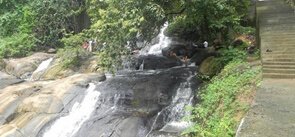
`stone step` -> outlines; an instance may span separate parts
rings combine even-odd
[[[262,25],[278,25],[276,26],[287,24],[293,24],[295,21],[294,22],[295,18],[295,17],[291,17],[293,18],[281,19],[274,19],[276,18],[272,19],[268,19],[262,20],[259,22],[261,26]]]
[[[294,45],[295,47],[295,43],[291,41],[292,42],[285,40],[287,41],[283,41],[283,39],[281,42],[277,41],[267,41],[263,40],[262,42],[261,40],[261,44],[265,46],[272,47],[291,47],[291,49]]]
[[[294,35],[295,34],[294,29],[295,31],[294,27],[293,29],[285,30],[281,29],[277,29],[271,30],[272,29],[266,30],[260,30],[262,29],[259,30],[260,36],[269,36],[273,34],[278,35],[276,34],[286,35],[290,34],[288,35]]]
[[[266,35],[260,36],[260,38],[265,39],[295,39],[295,32],[294,34],[282,35],[279,34],[275,35]]]
[[[263,58],[263,62],[295,62],[295,58]]]
[[[264,2],[262,3],[257,3],[258,8],[257,6],[258,13],[263,14],[272,14],[276,13],[274,14],[281,13],[289,13],[294,9],[290,8],[292,7],[284,3],[268,2]],[[267,9],[264,8],[267,7]]]
[[[280,33],[270,33],[267,35],[262,35],[265,37],[291,37],[295,35],[295,34],[294,30],[289,31],[292,33],[283,33],[287,31],[284,31]]]
[[[263,68],[276,69],[295,69],[295,65],[263,65]]]
[[[295,39],[284,39],[286,40],[282,39],[275,39],[271,40],[271,39],[266,40],[268,39],[264,39],[260,41],[262,42],[260,43],[271,44],[279,44],[287,46],[294,45],[295,45]]]
[[[292,35],[281,35],[275,36],[267,35],[265,34],[260,37],[261,38],[268,40],[282,40],[280,39],[289,40],[295,40],[295,33]]]
[[[262,64],[265,65],[286,65],[290,66],[291,65],[295,65],[295,62],[282,62],[268,61],[263,61]]]
[[[282,1],[261,1],[257,2],[257,11],[259,15],[263,17],[263,15],[271,14],[286,13],[292,13],[293,11],[292,7],[291,6],[286,4]]]
[[[259,8],[257,9],[258,15],[258,16],[262,16],[266,14],[273,14],[282,13],[280,14],[286,13],[290,13],[294,10],[292,9],[287,6],[283,7],[279,7],[273,8],[275,7],[271,8],[270,9],[272,10],[264,11]],[[286,9],[281,9],[284,8]]]
[[[274,31],[281,32],[279,31],[284,32],[290,32],[290,31],[294,33],[295,27],[295,25],[283,24],[285,25],[281,24],[279,25],[265,25],[259,29],[260,31],[260,33],[266,33],[270,31],[272,33],[276,32]]]
[[[284,20],[289,21],[287,20],[292,21],[294,20],[291,20],[295,18],[295,14],[275,14],[277,15],[271,14],[266,15],[268,16],[264,15],[264,16],[259,18],[259,21],[262,22],[270,20]]]
[[[288,69],[284,68],[286,69],[276,68],[263,68],[262,72],[263,70],[263,73],[275,73],[290,74],[295,74],[295,69]]]
[[[288,13],[277,13],[269,14],[265,14],[262,16],[260,16],[261,21],[262,20],[264,19],[275,18],[284,18],[295,17],[295,14],[292,12]]]
[[[295,54],[262,54],[262,57],[265,58],[295,58]]]
[[[263,74],[263,78],[267,78],[282,79],[295,79],[295,74],[288,74],[274,73],[263,73],[262,76]]]
[[[276,36],[281,35],[279,36],[290,35],[295,35],[295,34],[294,30],[275,30],[271,31],[266,31],[262,33],[261,31],[260,33],[260,37],[271,36]]]
[[[272,48],[264,47],[260,49],[263,56],[264,55],[268,55],[270,54],[276,56],[274,55],[281,54],[293,54],[295,52],[295,48],[281,48],[283,49],[276,48],[278,49],[274,48]]]
[[[294,54],[295,50],[286,49],[284,50],[275,50],[271,52],[266,52],[266,49],[262,49],[262,55],[275,55],[273,56],[277,55],[286,54],[291,55],[289,54]]]
[[[291,17],[293,18],[279,19],[274,19],[276,18],[272,19],[268,19],[262,20],[259,22],[261,26],[262,25],[281,25],[290,24],[294,24],[295,22],[295,17]]]
[[[270,41],[266,42],[267,41],[261,41],[261,45],[263,45],[269,47],[281,47],[292,48],[295,44],[294,42],[286,41],[278,42],[280,41],[272,41],[274,42]]]
[[[290,45],[286,46],[278,44],[260,44],[264,46],[263,47],[262,49],[269,49],[273,51],[287,51],[287,50],[291,51],[295,51],[295,45]]]

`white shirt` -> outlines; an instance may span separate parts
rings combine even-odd
[[[208,42],[206,41],[203,43],[205,48],[209,47],[208,46]]]

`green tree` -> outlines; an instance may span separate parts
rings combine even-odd
[[[92,20],[93,24],[88,33],[91,33],[91,37],[97,39],[101,43],[102,48],[101,54],[101,64],[104,68],[108,68],[114,71],[116,67],[121,64],[120,56],[126,55],[127,51],[127,46],[134,41],[137,35],[142,35],[145,39],[150,39],[156,32],[152,30],[158,29],[160,25],[164,23],[165,16],[163,10],[158,4],[151,2],[143,0],[124,0],[120,1],[112,0],[106,0],[108,1],[100,2],[97,6],[100,8],[90,8],[88,12],[91,16],[98,15],[98,17]],[[88,1],[89,6],[94,5],[97,1]]]

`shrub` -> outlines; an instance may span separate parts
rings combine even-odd
[[[31,35],[27,34],[16,34],[10,37],[6,37],[0,40],[0,57],[6,57],[4,58],[11,57],[23,57],[28,55],[33,51],[34,51],[36,47],[35,43],[36,39]]]
[[[82,60],[88,57],[89,57],[90,54],[86,51],[83,49],[79,47],[66,47],[57,51],[59,52],[57,53],[58,57],[62,60],[59,62],[61,62],[63,67],[65,68],[69,68],[77,66],[81,63]]]
[[[222,62],[223,66],[224,66],[230,62],[230,61],[235,60],[245,60],[247,56],[247,54],[245,50],[238,49],[236,48],[231,48],[231,47],[228,49],[221,50],[221,57],[217,59],[221,62]]]
[[[82,46],[83,42],[87,39],[83,36],[83,33],[81,33],[74,35],[70,35],[67,37],[62,38],[61,41],[65,47],[77,47]]]

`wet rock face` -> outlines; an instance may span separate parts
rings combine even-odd
[[[43,53],[36,53],[28,57],[17,59],[10,59],[6,60],[6,62],[5,71],[9,74],[15,76],[19,78],[25,79],[29,77],[32,72],[37,69],[38,65],[43,61],[48,59],[54,56],[55,55]]]
[[[144,64],[143,65],[143,69],[145,70],[149,70],[164,69],[182,65],[181,61],[178,60],[174,58],[170,58],[162,56],[150,55],[146,56],[139,56],[136,64],[135,69],[140,69],[140,65]]]
[[[157,113],[170,104],[174,95],[181,82],[183,82],[196,71],[194,66],[189,68],[174,68],[163,71],[146,71],[130,72],[126,73],[122,72],[115,77],[109,79],[98,86],[97,85],[97,90],[101,92],[101,97],[97,104],[97,108],[89,120],[85,122],[76,135],[76,137],[88,136],[93,137],[97,135],[102,135],[114,137],[144,137],[147,133],[153,118]],[[197,88],[197,80],[190,82],[193,84],[193,88]],[[158,122],[159,125],[164,125],[164,123]]]
[[[54,81],[26,82],[19,84],[11,86],[6,87],[0,90],[0,135],[7,137],[36,137],[41,129],[51,121],[59,116],[67,114],[70,110],[75,102],[79,102],[84,96],[84,91],[86,90],[88,83],[95,81],[102,81],[106,79],[105,74],[78,74],[67,78]]]

